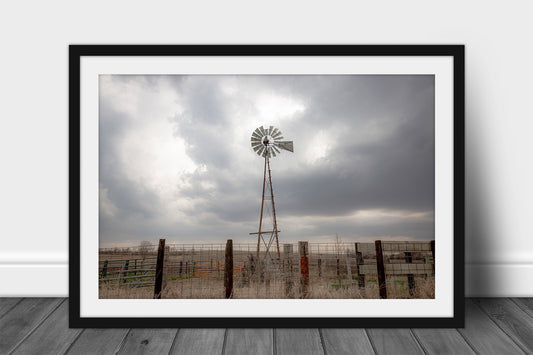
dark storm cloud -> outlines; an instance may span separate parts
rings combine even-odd
[[[231,163],[229,153],[224,150],[231,135],[226,132],[228,118],[227,113],[227,101],[220,89],[216,78],[193,76],[182,80],[183,85],[179,93],[185,108],[184,112],[172,118],[176,125],[176,133],[184,139],[188,145],[187,153],[197,163],[218,167],[227,167]]]
[[[135,222],[127,227],[129,235],[146,235],[151,231],[186,239],[247,235],[256,228],[261,198],[262,168],[261,159],[253,154],[249,146],[249,136],[253,127],[241,138],[236,132],[261,115],[261,97],[275,97],[297,103],[304,109],[291,111],[284,117],[271,117],[278,121],[285,138],[295,142],[295,154],[285,152],[273,161],[273,180],[280,223],[314,215],[318,222],[307,220],[305,228],[285,227],[291,238],[335,234],[366,236],[397,236],[428,239],[434,234],[434,76],[374,76],[183,76],[140,78],[139,84],[152,90],[163,90],[158,83],[166,79],[183,109],[166,117],[173,125],[173,135],[185,142],[187,155],[198,167],[195,171],[182,174],[174,183],[180,188],[176,198],[191,202],[179,210],[187,216],[191,223],[156,217],[164,208],[157,193],[128,178],[116,153],[116,146],[122,132],[133,124],[125,114],[114,110],[111,98],[101,97],[100,130],[101,187],[107,188],[109,197],[120,212],[117,216],[103,222],[117,235],[122,233],[117,225],[141,215],[145,222],[135,228]],[[340,217],[367,210],[403,211],[400,216],[415,212],[426,213],[423,218],[402,217],[368,221],[344,219]],[[272,124],[267,120],[261,120],[261,124]],[[314,152],[324,148],[323,154]]]
[[[278,183],[281,190],[289,197],[290,205],[286,207],[294,214],[308,214],[331,215],[342,214],[358,209],[382,208],[416,210],[432,210],[434,206],[434,117],[433,89],[425,89],[410,98],[406,98],[404,102],[397,102],[393,109],[394,115],[381,112],[382,108],[365,114],[367,120],[361,119],[354,123],[354,130],[347,130],[338,136],[336,145],[320,163],[307,170],[302,170],[283,175]],[[364,132],[370,132],[375,130],[390,131],[380,139],[367,139]],[[347,106],[340,116],[358,115],[355,101],[353,107]],[[375,99],[375,106],[379,106],[379,101]],[[361,143],[358,137],[363,138]]]
[[[212,169],[207,173],[195,173],[186,175],[185,179],[189,182],[189,186],[181,190],[181,196],[199,200],[192,208],[184,210],[192,217],[204,212],[211,213],[223,220],[230,222],[238,222],[247,221],[256,217],[258,205],[257,196],[257,188],[260,184],[253,182],[258,178],[245,172],[237,177],[229,170],[221,171]],[[206,183],[213,184],[208,188],[201,186]]]
[[[120,155],[116,144],[123,132],[131,128],[131,121],[126,113],[115,111],[112,106],[112,102],[105,97],[101,97],[99,109],[99,180],[100,190],[106,192],[108,198],[116,208],[117,214],[111,217],[104,213],[100,213],[99,224],[101,235],[108,235],[113,230],[117,230],[117,223],[122,228],[133,221],[145,220],[155,217],[159,210],[159,199],[156,193],[142,184],[131,179],[124,168],[123,159]]]
[[[357,77],[338,76],[334,77],[301,77],[296,88],[282,86],[296,81],[293,77],[277,77],[264,80],[271,85],[270,89],[300,98],[306,103],[306,109],[299,119],[288,122],[286,126],[299,136],[295,138],[296,154],[311,146],[313,134],[331,125],[343,125],[348,127],[330,142],[333,147],[326,157],[315,164],[276,172],[275,184],[280,195],[287,196],[285,210],[295,215],[317,214],[322,215],[345,214],[357,209],[384,208],[418,210],[433,209],[434,199],[434,102],[433,77],[405,77],[401,76]],[[225,170],[234,168],[230,161],[233,153],[221,142],[224,138],[223,125],[228,119],[224,114],[224,100],[213,100],[215,85],[211,85],[207,97],[204,90],[191,91],[195,95],[201,96],[206,100],[194,99],[193,112],[206,101],[213,129],[205,129],[202,117],[197,121],[188,119],[179,125],[179,132],[188,140],[200,142],[191,146],[189,152],[199,162],[213,165],[218,169],[194,178],[197,183],[204,178],[217,182],[216,190],[223,195],[244,195],[251,196],[250,185],[245,187],[237,177],[224,175]],[[234,218],[243,218],[242,209],[237,208]],[[228,210],[220,205],[212,208],[226,214]],[[198,196],[201,191],[189,191]],[[255,77],[242,80],[257,81]]]

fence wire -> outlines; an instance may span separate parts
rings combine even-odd
[[[263,249],[257,256],[257,243],[233,243],[233,286],[231,297],[243,299],[318,298],[380,298],[375,243],[307,243],[308,265],[303,264],[298,243],[280,244],[280,259],[276,251],[267,253]],[[225,297],[224,273],[226,244],[167,244],[165,249],[163,298],[173,298],[212,299]],[[100,249],[100,260],[99,269],[101,298],[151,298],[151,288],[141,286],[153,286],[158,246],[141,245],[137,247]],[[434,270],[431,242],[383,242],[383,260],[388,298],[434,298]],[[303,281],[302,268],[308,269],[308,281]]]

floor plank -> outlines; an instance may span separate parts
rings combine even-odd
[[[132,329],[127,335],[118,353],[119,354],[168,354],[170,350],[176,334],[177,329]]]
[[[245,355],[249,354],[264,355],[269,355],[273,354],[273,330],[271,329],[247,328],[249,329],[228,329],[227,332],[226,339],[225,354],[232,355]]]
[[[108,355],[115,354],[120,349],[121,345],[124,341],[129,329],[85,329],[68,351],[67,354],[71,354],[75,355],[82,354]]]
[[[533,317],[533,298],[513,298],[511,300],[518,304],[520,308],[524,310],[530,317]]]
[[[506,334],[512,339],[527,353],[533,353],[533,319],[512,301],[505,298],[489,298],[476,300],[483,309]]]
[[[516,354],[533,353],[533,299],[468,299],[466,305],[466,317],[464,329],[350,329],[179,329],[68,329],[68,303],[63,299],[39,298],[18,299],[14,298],[0,298],[0,353],[24,354],[28,353],[51,354],[62,354],[68,349],[68,354],[160,354],[250,354],[346,354],[419,354],[424,352],[428,354],[446,354],[450,353],[467,354]]]
[[[28,298],[23,300],[5,314],[0,320],[0,353],[1,354],[9,353],[12,349],[32,331],[54,310],[55,310],[64,299],[50,298]]]
[[[332,329],[326,328],[321,330],[325,351],[328,355],[355,354],[353,353],[364,355],[373,355],[375,354],[367,334],[363,329]]]
[[[225,334],[225,329],[180,329],[172,348],[171,354],[187,355],[192,354],[222,354]]]
[[[458,330],[473,348],[480,354],[495,355],[511,353],[514,354],[524,354],[521,350],[489,317],[480,307],[470,300],[467,300],[465,310],[465,328]]]
[[[367,331],[371,342],[377,354],[390,354],[403,355],[424,354],[421,348],[409,329],[368,329]]]
[[[18,303],[23,299],[21,298],[0,298],[0,318]]]
[[[475,352],[462,336],[456,329],[412,329],[419,343],[427,354],[475,354]]]
[[[278,355],[293,354],[298,355],[300,354],[305,355],[324,354],[324,349],[323,349],[319,331],[315,328],[311,329],[275,329],[275,336],[276,350]]]
[[[65,301],[43,322],[16,348],[12,354],[39,354],[44,355],[48,354],[53,355],[60,354],[64,354],[77,337],[82,331],[82,329],[70,329],[68,323],[68,302]]]

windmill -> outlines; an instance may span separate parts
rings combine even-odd
[[[252,134],[251,139],[251,145],[253,149],[259,156],[264,158],[264,173],[261,208],[258,232],[250,233],[250,235],[257,234],[257,258],[259,261],[261,243],[262,241],[266,249],[266,256],[270,255],[270,249],[274,241],[276,242],[277,255],[277,259],[280,260],[280,254],[277,224],[273,191],[270,164],[270,158],[276,157],[276,153],[280,155],[280,149],[293,152],[293,141],[282,141],[283,137],[281,131],[271,125],[267,130],[262,126],[256,129]],[[272,221],[272,228],[265,230],[263,222],[264,218],[264,211],[268,206],[267,200],[271,201]],[[268,236],[268,243],[265,236]]]

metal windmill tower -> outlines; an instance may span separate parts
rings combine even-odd
[[[270,166],[270,158],[276,157],[276,153],[280,155],[280,149],[293,152],[293,141],[282,141],[283,137],[281,131],[271,125],[267,130],[262,126],[256,129],[252,134],[251,139],[251,145],[254,151],[260,156],[264,158],[264,173],[261,208],[258,232],[250,233],[252,235],[257,234],[257,258],[259,261],[261,243],[262,241],[266,249],[266,256],[270,255],[270,249],[274,241],[276,242],[277,255],[277,259],[280,260],[280,254],[278,234],[279,232],[277,224]],[[265,228],[264,222],[264,211],[267,206],[270,199],[272,215],[272,228]],[[268,243],[265,237],[268,236]]]

